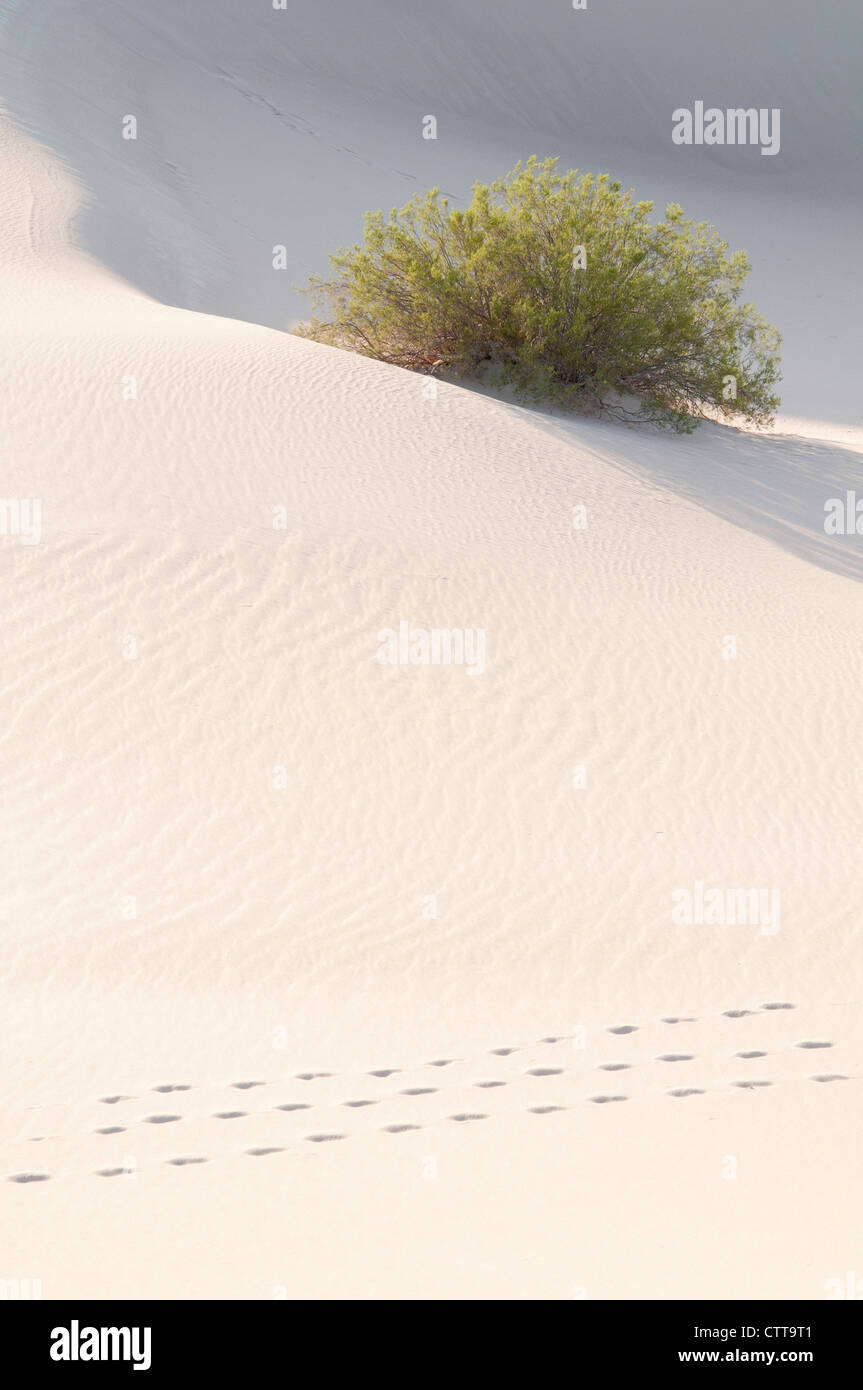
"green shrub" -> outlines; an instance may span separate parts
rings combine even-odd
[[[669,203],[663,221],[651,223],[652,202],[637,202],[607,175],[557,173],[557,160],[532,158],[489,186],[475,184],[469,208],[454,211],[436,189],[415,197],[400,211],[366,215],[364,242],[332,257],[333,279],[313,277],[309,291],[325,315],[297,328],[301,335],[420,372],[470,375],[482,368],[497,385],[511,384],[524,396],[632,419],[627,400],[636,399],[636,415],[684,431],[693,429],[699,417],[740,418],[759,426],[770,424],[779,401],[772,389],[779,377],[779,336],[739,294],[750,267],[744,251],[727,255],[727,246],[709,224],[685,219],[679,206]]]

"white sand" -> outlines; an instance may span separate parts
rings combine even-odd
[[[295,14],[154,0],[148,5],[1,4],[7,117],[0,122],[3,497],[42,499],[40,543],[2,535],[3,1053],[2,1173],[44,1173],[47,1181],[3,1185],[1,1279],[40,1279],[44,1297],[824,1297],[826,1282],[863,1268],[858,1166],[863,1035],[859,925],[863,538],[824,535],[823,502],[863,486],[859,400],[859,205],[840,181],[848,131],[830,147],[808,32],[784,32],[784,77],[728,101],[783,106],[789,161],[673,158],[648,132],[677,102],[659,58],[675,33],[669,5],[622,46],[633,89],[614,106],[601,83],[581,85],[581,129],[568,134],[566,99],[588,67],[567,28],[600,25],[591,61],[614,51],[607,20],[590,12],[526,22],[524,5],[441,6],[430,38],[425,5],[394,26],[388,5],[306,7]],[[424,379],[277,332],[302,313],[289,289],[359,230],[361,214],[436,181],[455,195],[533,151],[618,170],[646,195],[675,196],[752,253],[755,302],[786,333],[783,415],[770,438],[708,425],[688,439],[551,416],[443,383],[429,400]],[[380,666],[378,630],[415,626],[484,629],[487,669]],[[695,884],[780,890],[781,928],[674,924],[672,893]],[[714,54],[681,101],[722,76],[721,34],[692,32],[688,52]],[[857,22],[837,5],[822,45],[847,51]],[[745,48],[751,87],[765,64],[771,25]],[[440,110],[440,140],[422,142],[419,116]],[[120,140],[125,113],[139,113],[140,140]],[[289,246],[289,271],[269,268],[273,244]]]

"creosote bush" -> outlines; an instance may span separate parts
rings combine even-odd
[[[423,373],[488,374],[497,385],[513,385],[523,396],[624,418],[645,418],[681,431],[690,431],[701,417],[739,418],[761,427],[770,423],[779,402],[772,389],[779,378],[779,336],[748,303],[738,302],[750,266],[744,251],[731,253],[712,226],[685,219],[679,205],[668,204],[663,220],[651,222],[652,202],[637,201],[608,176],[557,172],[557,160],[532,158],[489,186],[476,183],[469,208],[453,210],[437,189],[415,196],[402,210],[366,215],[364,242],[331,257],[333,278],[313,277],[309,288],[317,315],[297,330],[301,335]]]

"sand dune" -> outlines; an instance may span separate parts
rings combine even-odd
[[[289,281],[322,268],[325,250],[356,235],[362,212],[436,181],[463,198],[469,183],[533,151],[570,153],[566,82],[586,70],[577,52],[561,53],[561,15],[509,5],[488,44],[488,6],[440,7],[431,67],[416,52],[425,6],[388,27],[389,5],[303,10],[277,39],[278,16],[220,5],[3,5],[6,116],[0,124],[4,497],[40,500],[40,536],[3,535],[3,982],[8,1105],[0,1128],[7,1221],[0,1278],[40,1278],[44,1297],[818,1297],[860,1259],[861,1221],[851,1205],[861,1077],[859,695],[863,634],[861,537],[825,534],[824,501],[863,487],[855,349],[859,332],[847,187],[819,205],[805,179],[831,119],[805,51],[809,20],[782,40],[797,56],[758,104],[788,103],[788,138],[816,103],[790,161],[764,182],[726,159],[675,167],[633,116],[666,115],[668,70],[635,61],[645,34],[633,6],[622,109],[595,77],[582,77],[589,143],[661,198],[680,185],[754,255],[753,296],[786,335],[785,415],[770,437],[709,425],[687,440],[544,413],[328,349],[281,332],[298,314]],[[381,633],[401,627],[484,633],[484,665],[381,665]],[[745,924],[674,920],[674,894],[708,890],[778,891],[781,910]],[[417,134],[417,96],[459,123],[430,150]],[[742,56],[741,88],[761,72],[769,25]],[[139,147],[121,141],[118,123],[130,109],[142,115]],[[857,19],[835,6],[836,48],[852,43]],[[506,77],[532,34],[533,52],[508,99]],[[712,47],[699,81],[719,80],[723,50]],[[274,243],[290,246],[288,275],[271,270]],[[598,16],[592,44],[611,43],[608,16]],[[847,156],[846,131],[829,152],[835,170]]]

